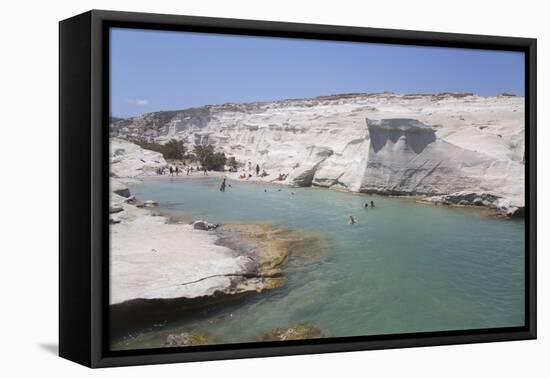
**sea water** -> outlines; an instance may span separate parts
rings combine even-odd
[[[118,345],[122,348],[162,347],[167,334],[190,331],[208,334],[219,343],[236,343],[257,340],[259,335],[275,328],[301,323],[308,323],[320,328],[325,336],[331,337],[523,326],[524,319],[524,220],[500,219],[477,209],[426,205],[407,199],[353,194],[318,188],[292,188],[267,184],[232,182],[225,192],[219,192],[220,178],[190,179],[148,179],[130,189],[138,199],[158,201],[160,209],[218,223],[262,223],[318,233],[324,239],[327,256],[313,264],[288,263],[284,270],[289,282],[281,288],[250,297],[226,307],[197,313],[195,319],[178,322],[173,321],[128,335]],[[364,209],[364,204],[373,200],[376,208]],[[353,226],[348,223],[350,214],[358,221]]]

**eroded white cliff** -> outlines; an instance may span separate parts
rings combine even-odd
[[[517,206],[522,206],[523,183],[523,164],[503,157],[499,158],[460,147],[437,137],[433,128],[416,120],[408,119],[386,119],[377,121],[367,120],[371,142],[365,171],[360,191],[396,194],[420,194],[424,195],[445,194],[466,191],[481,193],[490,193],[497,196],[513,199]]]
[[[314,185],[340,188],[352,191],[370,191],[382,193],[445,195],[460,192],[494,195],[518,207],[523,206],[524,159],[524,98],[513,96],[480,97],[470,94],[455,94],[451,93],[399,95],[388,93],[375,94],[351,94],[264,103],[215,105],[180,111],[152,113],[118,122],[112,126],[112,134],[122,138],[143,137],[161,142],[174,138],[183,140],[190,144],[210,144],[241,162],[247,171],[249,161],[253,166],[257,164],[268,173],[266,180],[275,180],[280,173],[289,175],[283,183],[303,186]]]

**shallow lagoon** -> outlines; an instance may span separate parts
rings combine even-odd
[[[288,282],[284,287],[245,299],[241,302],[219,309],[204,310],[193,320],[165,323],[126,337],[117,347],[124,348],[162,347],[167,334],[188,331],[205,332],[221,343],[256,341],[259,335],[272,329],[302,322],[314,324],[330,337],[518,326],[524,325],[524,221],[495,218],[477,209],[444,207],[419,204],[407,199],[352,194],[317,188],[290,188],[264,184],[233,182],[226,192],[219,192],[220,179],[163,179],[149,179],[130,189],[137,198],[159,201],[161,210],[220,223],[266,223],[301,230],[318,232],[323,238],[325,249],[323,257],[307,263],[290,259],[285,269]],[[364,202],[375,201],[376,208],[363,209]],[[349,215],[356,217],[357,225],[348,225]]]

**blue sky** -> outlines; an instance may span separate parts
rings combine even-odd
[[[262,37],[234,36],[180,32],[118,29],[111,29],[111,115],[126,117],[154,111],[179,109],[230,102],[269,101],[288,98],[300,98],[351,92],[378,92],[389,91],[397,93],[439,92],[472,92],[484,96],[507,92],[524,95],[524,53],[460,49],[390,45]]]

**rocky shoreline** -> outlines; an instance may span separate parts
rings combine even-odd
[[[478,193],[465,191],[444,195],[430,196],[420,199],[419,202],[435,205],[441,205],[455,207],[474,207],[487,209],[495,213],[496,215],[508,218],[524,218],[525,214],[524,207],[516,206],[510,201],[500,197],[487,193]]]
[[[276,237],[280,231],[268,225],[235,225],[216,227],[203,226],[208,223],[201,220],[192,223],[176,222],[154,211],[155,204],[151,201],[140,202],[132,197],[128,192],[127,198],[112,192],[110,216],[112,241],[111,246],[111,288],[110,305],[117,305],[136,300],[146,300],[184,298],[191,299],[209,296],[231,295],[249,292],[260,292],[282,286],[285,281],[281,267],[288,257],[289,251]],[[227,247],[223,241],[231,238],[234,248]],[[235,247],[236,243],[246,247]]]

